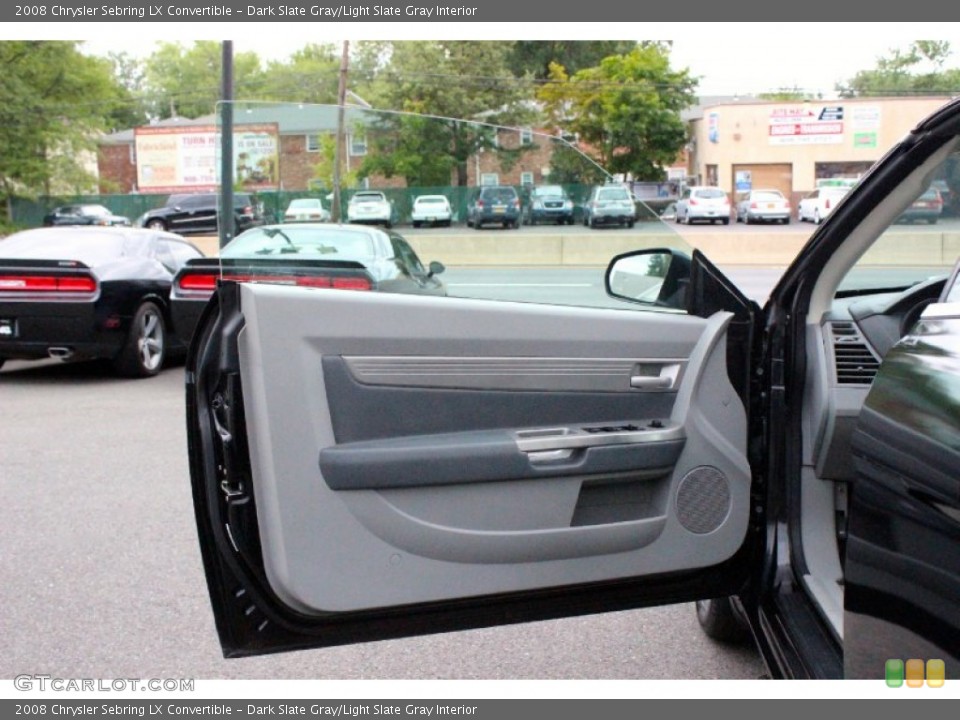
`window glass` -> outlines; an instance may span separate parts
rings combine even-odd
[[[920,188],[904,186],[904,192],[892,194],[888,201],[898,205],[887,209],[895,214],[893,221],[881,232],[869,249],[846,275],[838,289],[838,295],[842,297],[881,292],[898,292],[918,283],[948,275],[957,258],[950,240],[953,228],[960,227],[960,207],[957,203],[960,186],[960,152],[955,151],[945,157]]]
[[[286,174],[283,189],[259,187],[247,176],[234,183],[235,198],[256,193],[263,210],[257,226],[240,233],[220,254],[226,259],[258,259],[250,267],[268,266],[257,278],[288,278],[293,269],[309,273],[312,260],[325,265],[342,260],[362,263],[376,279],[395,267],[393,257],[401,257],[414,274],[436,260],[446,268],[428,288],[453,297],[612,308],[628,311],[664,311],[653,303],[642,305],[606,296],[604,277],[606,268],[613,256],[632,250],[670,248],[692,255],[692,248],[659,215],[673,198],[652,196],[645,202],[636,200],[625,176],[606,172],[602,145],[560,128],[531,129],[529,104],[499,105],[474,115],[476,120],[345,106],[342,111],[345,136],[338,194],[334,194],[334,178],[326,167],[311,165],[310,172]],[[280,168],[301,167],[286,152],[303,155],[305,147],[324,146],[325,135],[337,126],[341,108],[332,105],[237,102],[234,115],[250,123],[278,125],[280,135],[297,134],[304,142],[282,144],[274,160]],[[330,223],[323,237],[303,235],[308,225],[281,222],[290,203],[310,192],[339,223]],[[542,203],[534,210],[533,198],[562,198],[561,202]],[[398,231],[400,240],[391,245],[390,235]],[[230,270],[233,276],[255,277]],[[414,206],[422,214],[414,221]],[[589,207],[602,201],[604,208]]]

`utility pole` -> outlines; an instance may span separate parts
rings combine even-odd
[[[233,161],[233,96],[234,90],[232,41],[223,41],[222,46],[221,125],[221,170],[218,232],[220,248],[224,247],[234,237],[234,212],[233,181],[234,174]]]
[[[349,42],[344,40],[339,74],[337,127],[334,157],[333,180],[333,201],[331,214],[333,223],[343,221],[341,195],[341,154],[345,139],[344,128],[344,107],[347,90],[346,86],[347,82]]]

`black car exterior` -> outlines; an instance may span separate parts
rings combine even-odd
[[[606,273],[609,294],[658,309],[660,313],[414,298],[399,300],[337,292],[311,298],[295,291],[227,283],[206,308],[188,358],[187,413],[195,510],[211,601],[224,654],[235,657],[696,600],[707,632],[720,638],[742,619],[774,678],[884,678],[888,660],[922,659],[946,678],[960,678],[960,309],[956,276],[843,289],[840,282],[896,219],[960,153],[960,100],[922,122],[868,173],[813,236],[762,307],[747,298],[698,250],[690,258],[670,249],[636,250],[614,259]]]
[[[167,354],[184,346],[171,330],[169,296],[173,275],[184,262],[201,256],[201,252],[178,236],[130,228],[69,228],[29,229],[0,240],[0,365],[8,359],[31,360],[51,357],[62,359],[110,359],[119,374],[136,378],[158,373]]]
[[[43,217],[43,226],[80,225],[111,226],[130,226],[131,222],[128,218],[111,213],[105,206],[96,204],[76,204],[56,207]]]
[[[172,195],[167,199],[165,206],[149,211],[138,218],[137,226],[181,234],[216,234],[218,230],[219,195],[215,193],[200,193],[198,194]],[[235,231],[239,232],[260,225],[264,222],[261,208],[255,196],[244,193],[236,193],[234,197]]]

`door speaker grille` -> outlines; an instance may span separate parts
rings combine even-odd
[[[679,483],[676,499],[677,515],[682,526],[691,532],[697,534],[705,534],[716,530],[724,521],[729,513],[731,502],[728,480],[720,470],[711,466],[700,466],[689,471]]]

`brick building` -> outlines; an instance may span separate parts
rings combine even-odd
[[[321,162],[322,137],[336,134],[336,108],[332,106],[303,106],[279,104],[268,106],[259,105],[249,109],[239,106],[235,112],[234,122],[237,127],[250,124],[276,123],[279,133],[279,185],[276,190],[295,191],[309,190],[317,184],[315,166]],[[496,135],[496,145],[506,151],[513,151],[513,162],[503,162],[495,150],[480,151],[467,162],[468,186],[496,184],[527,185],[549,182],[550,162],[554,149],[561,140],[530,128],[500,128]],[[130,129],[104,136],[99,143],[98,157],[100,193],[137,193],[137,173],[136,130]],[[347,131],[341,154],[346,172],[357,170],[370,150],[363,122],[370,116],[358,108],[347,108],[345,119]],[[149,127],[170,129],[212,126],[218,121],[214,115],[192,119],[175,118],[161,121]],[[396,176],[391,178],[373,176],[365,183],[372,188],[406,187],[404,179]],[[450,185],[455,184],[455,173],[451,173]]]

